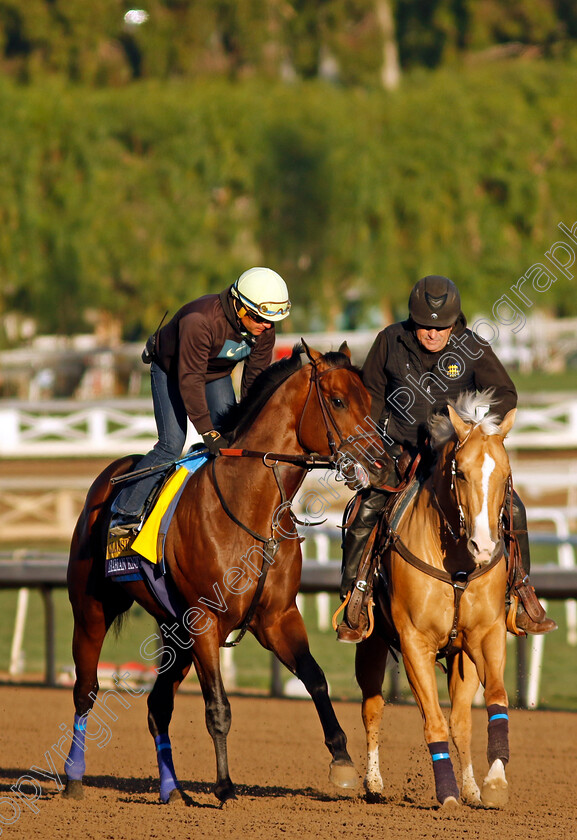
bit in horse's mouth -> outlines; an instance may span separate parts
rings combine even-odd
[[[354,469],[355,481],[363,488],[367,488],[370,484],[370,479],[367,470],[358,463],[355,463]]]

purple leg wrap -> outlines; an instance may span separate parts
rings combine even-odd
[[[448,797],[453,797],[459,801],[459,793],[449,753],[449,749],[448,742],[435,742],[429,744],[428,747],[432,757],[437,799],[442,805]]]
[[[487,758],[490,767],[496,759],[500,759],[505,766],[509,760],[509,725],[508,711],[507,707],[496,704],[492,704],[487,707],[488,719],[488,737]]]
[[[157,751],[157,756],[160,780],[160,798],[163,803],[168,803],[170,792],[179,787],[173,764],[171,743],[168,734],[162,734],[154,738]]]
[[[71,780],[81,780],[85,772],[85,761],[84,754],[86,750],[85,742],[86,730],[86,723],[87,715],[81,716],[75,714],[74,719],[73,732],[73,736],[68,756],[65,762],[64,768],[67,778]]]

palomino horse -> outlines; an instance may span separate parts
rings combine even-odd
[[[514,422],[515,410],[510,411],[500,423],[491,415],[476,423],[475,407],[488,404],[489,394],[462,395],[446,416],[437,415],[431,424],[432,443],[438,454],[435,466],[397,523],[393,511],[389,544],[382,559],[382,577],[389,582],[382,608],[394,625],[396,646],[401,652],[410,686],[423,718],[425,739],[432,757],[437,799],[442,806],[455,806],[460,796],[449,753],[447,723],[439,703],[435,672],[435,659],[446,657],[450,702],[450,732],[461,764],[461,798],[466,804],[500,808],[507,800],[506,764],[509,756],[508,731],[508,701],[504,683],[506,648],[505,596],[507,573],[504,549],[502,515],[510,479],[510,465],[503,441]],[[389,643],[394,637],[381,623],[382,634],[374,633],[356,648],[356,674],[362,693],[362,715],[366,731],[368,756],[365,786],[368,794],[380,794],[383,788],[378,755],[378,734],[384,703],[381,691]],[[471,755],[471,703],[481,681],[488,715],[488,773],[480,790],[474,778]]]
[[[302,365],[299,346],[291,356],[266,369],[233,415],[235,449],[201,467],[187,482],[166,536],[165,564],[186,611],[180,626],[159,605],[143,581],[114,582],[104,576],[106,534],[112,496],[111,479],[135,468],[135,456],[114,462],[93,483],[73,535],[67,581],[74,615],[73,654],[77,673],[74,688],[75,734],[65,766],[67,778],[66,797],[81,798],[86,736],[93,739],[97,711],[88,719],[98,690],[97,667],[103,640],[112,623],[136,601],[157,619],[162,635],[162,659],[155,684],[148,698],[148,726],[156,744],[160,778],[160,797],[163,803],[183,796],[173,766],[168,732],[176,690],[194,663],[204,698],[207,727],[215,746],[217,775],[215,793],[222,804],[236,796],[228,771],[227,736],[232,718],[219,667],[219,649],[234,629],[248,629],[302,681],[314,701],[331,757],[330,780],[342,787],[353,787],[359,782],[346,747],[346,737],[336,718],[322,670],[311,655],[304,623],[295,603],[301,575],[301,550],[290,503],[309,469],[319,463],[339,468],[345,478],[381,481],[383,466],[368,455],[346,456],[345,450],[357,440],[370,410],[370,398],[344,344],[339,351],[322,354],[305,346],[311,365]]]

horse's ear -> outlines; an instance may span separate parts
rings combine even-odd
[[[451,405],[448,405],[448,411],[450,420],[460,441],[463,441],[469,433],[471,428],[460,416]]]
[[[509,411],[505,416],[503,420],[500,425],[501,434],[505,437],[509,432],[513,426],[515,420],[517,409],[515,408]]]
[[[350,361],[351,357],[351,353],[350,350],[346,341],[344,341],[340,346],[338,350],[338,352],[343,354],[347,356]]]
[[[322,353],[313,349],[309,347],[305,341],[301,337],[301,342],[303,346],[305,352],[308,357],[313,364],[316,364],[322,356]]]

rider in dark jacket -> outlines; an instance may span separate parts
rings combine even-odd
[[[388,439],[395,442],[387,450],[395,458],[405,449],[413,455],[426,450],[428,422],[433,415],[446,410],[447,401],[456,399],[461,393],[492,389],[491,411],[501,420],[518,403],[515,386],[489,344],[467,328],[457,288],[448,278],[431,274],[417,282],[409,298],[409,319],[389,326],[378,334],[363,366],[364,383],[372,398],[371,415]],[[361,504],[344,542],[341,598],[345,599],[355,582],[364,546],[387,500],[388,494],[369,489],[361,492]],[[513,525],[521,550],[523,569],[528,579],[530,560],[525,509],[518,495],[513,492]],[[541,634],[556,629],[556,624],[542,612],[541,621],[532,620],[520,603],[516,623],[519,628],[531,633]],[[364,638],[367,618],[361,613],[361,624],[354,624],[345,610],[345,617],[336,631],[339,641],[356,643]]]
[[[400,445],[414,452],[426,433],[428,423],[433,415],[445,410],[448,400],[454,400],[465,391],[479,391],[489,388],[493,389],[492,411],[502,420],[506,413],[517,405],[517,394],[514,384],[488,344],[477,337],[467,328],[464,315],[459,312],[446,345],[439,350],[429,351],[420,343],[413,318],[390,326],[378,334],[363,366],[363,379],[372,399],[371,416]]]

